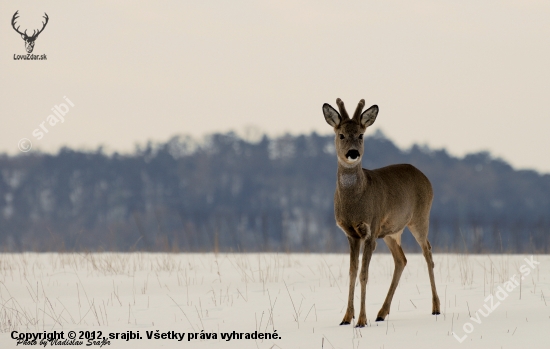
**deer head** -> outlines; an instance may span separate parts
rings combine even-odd
[[[27,53],[32,53],[33,49],[34,49],[35,41],[39,34],[43,31],[47,24],[49,19],[47,14],[45,13],[43,17],[46,21],[41,23],[43,24],[42,29],[38,30],[33,30],[33,34],[29,36],[26,29],[24,32],[19,31],[19,25],[17,28],[15,27],[17,18],[19,18],[18,14],[18,10],[12,17],[12,26],[17,33],[19,33],[25,42],[25,46]]]
[[[367,127],[373,124],[376,119],[379,110],[377,105],[372,106],[363,112],[365,101],[361,99],[355,111],[353,118],[349,118],[343,102],[338,98],[336,102],[340,111],[340,113],[333,108],[329,104],[325,103],[322,108],[325,119],[328,124],[334,127],[335,137],[335,147],[339,163],[346,168],[354,167],[360,164],[364,149],[363,142],[363,135]]]

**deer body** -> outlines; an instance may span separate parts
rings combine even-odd
[[[337,103],[340,110],[340,114],[328,104],[322,106],[326,121],[334,128],[336,134],[335,143],[338,161],[337,182],[334,200],[335,217],[337,224],[347,236],[350,246],[350,284],[347,310],[341,325],[349,324],[354,316],[353,302],[361,245],[363,245],[363,252],[360,277],[361,291],[361,306],[357,326],[362,327],[366,325],[365,297],[369,263],[378,238],[383,238],[392,253],[395,264],[394,274],[386,300],[378,313],[376,321],[383,321],[389,313],[392,298],[406,263],[406,259],[401,246],[401,235],[405,227],[409,228],[415,238],[422,248],[428,267],[432,291],[432,314],[439,314],[439,301],[435,287],[431,247],[427,239],[429,224],[429,215],[434,194],[429,180],[424,174],[413,166],[407,164],[393,165],[374,170],[363,169],[360,161],[364,152],[362,139],[366,128],[374,123],[378,112],[378,106],[373,106],[362,113],[365,100],[361,100],[352,119],[348,116],[342,101],[338,98]]]
[[[338,181],[334,199],[335,217],[337,223],[350,238],[366,238],[342,227],[355,227],[364,223],[370,227],[370,233],[374,239],[380,238],[400,232],[416,217],[422,217],[429,213],[433,194],[430,182],[418,169],[411,165],[401,164],[403,165],[394,165],[374,170],[363,169],[358,166],[352,170],[338,167]]]

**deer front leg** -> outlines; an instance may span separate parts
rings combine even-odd
[[[363,251],[361,271],[360,273],[361,293],[361,306],[359,316],[356,327],[363,327],[367,324],[365,304],[366,292],[366,286],[368,278],[368,269],[372,255],[373,251],[375,250],[376,244],[375,239],[370,236],[365,239]]]
[[[348,304],[346,312],[344,317],[340,325],[347,325],[351,323],[352,318],[354,318],[354,308],[353,304],[355,284],[357,276],[358,266],[358,261],[360,246],[360,239],[356,239],[348,236],[348,239],[350,247],[350,260],[349,283],[349,287]]]

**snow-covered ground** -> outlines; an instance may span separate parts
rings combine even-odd
[[[393,269],[392,255],[376,253],[371,263],[366,299],[368,326],[359,330],[351,326],[340,326],[347,300],[349,256],[340,254],[208,254],[82,253],[78,254],[0,254],[0,348],[14,348],[18,342],[11,337],[28,333],[63,332],[63,338],[68,339],[72,330],[79,337],[101,336],[94,344],[109,341],[109,348],[154,348],[158,347],[217,348],[541,348],[550,348],[550,256],[434,254],[435,272],[442,313],[439,317],[431,315],[431,296],[426,265],[422,255],[407,254],[408,262],[395,295],[389,317],[385,322],[373,322],[389,288]],[[275,339],[245,339],[246,335],[255,332],[280,338]],[[142,339],[104,339],[116,333],[142,337]],[[172,336],[184,334],[183,339],[147,339],[147,335]],[[243,333],[243,339],[227,338],[232,332]],[[358,316],[360,292],[356,292],[355,309]]]

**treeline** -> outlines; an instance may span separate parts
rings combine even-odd
[[[347,239],[334,223],[333,196],[336,180],[336,161],[332,137],[314,134],[273,138],[264,137],[258,141],[246,141],[232,133],[211,135],[199,143],[188,137],[176,137],[164,144],[150,144],[129,155],[107,155],[101,150],[86,152],[63,149],[56,155],[33,153],[15,156],[0,155],[0,251],[134,251],[347,251]],[[516,171],[506,163],[486,153],[471,154],[463,158],[452,157],[445,151],[416,146],[404,152],[380,133],[365,139],[364,168],[376,168],[395,163],[410,163],[422,170],[432,182],[435,194],[431,217],[430,240],[435,251],[502,252],[550,252],[550,174],[541,175],[534,171]],[[420,251],[410,233],[404,233],[403,245],[406,251]]]

